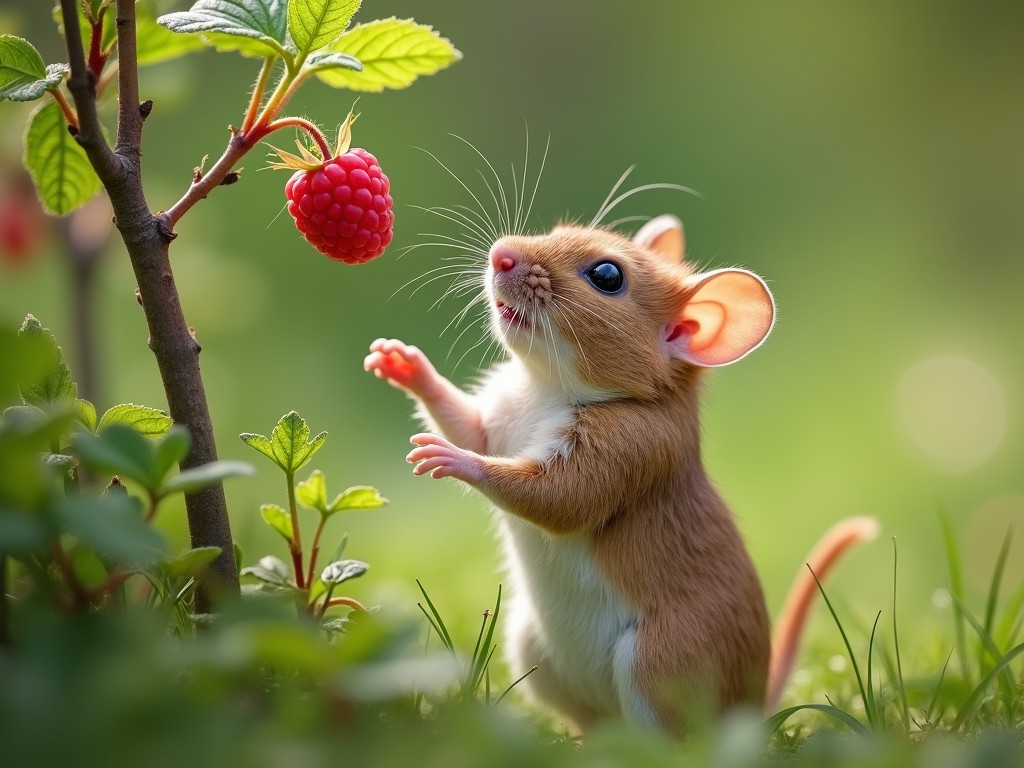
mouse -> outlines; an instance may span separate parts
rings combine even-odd
[[[650,220],[631,237],[605,227],[562,224],[543,234],[501,236],[489,248],[484,279],[490,329],[506,355],[466,391],[442,375],[419,348],[396,339],[374,340],[363,368],[409,395],[426,430],[413,436],[407,458],[415,475],[455,479],[485,496],[493,509],[506,564],[509,595],[505,617],[505,651],[510,670],[530,698],[557,711],[579,733],[612,718],[681,735],[700,718],[744,705],[772,709],[781,694],[817,584],[850,546],[873,537],[878,524],[871,518],[846,519],[823,536],[794,582],[773,639],[762,586],[733,514],[706,473],[701,455],[700,396],[708,370],[736,363],[762,345],[776,322],[776,305],[765,279],[744,268],[697,270],[685,257],[685,235],[679,218],[667,214]]]

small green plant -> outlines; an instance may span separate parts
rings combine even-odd
[[[174,612],[179,628],[187,627],[192,593],[210,563],[221,553],[216,547],[198,547],[175,556],[168,553],[165,538],[152,526],[162,504],[172,495],[198,490],[230,477],[252,473],[252,468],[243,462],[221,461],[175,473],[173,469],[189,450],[189,434],[160,410],[132,404],[115,405],[98,416],[94,404],[77,396],[77,387],[53,335],[30,314],[16,334],[0,330],[0,349],[11,365],[0,385],[0,392],[7,403],[16,393],[21,402],[5,409],[0,417],[0,573],[4,577],[2,637],[10,638],[12,601],[40,600],[64,612],[85,612],[125,605],[132,593],[152,605],[162,605]],[[135,577],[146,585],[130,594],[126,586]]]
[[[294,599],[300,613],[318,618],[326,631],[337,631],[344,626],[344,619],[325,619],[326,610],[339,605],[356,610],[365,610],[354,598],[334,595],[336,588],[344,582],[363,575],[369,566],[363,561],[340,558],[347,543],[347,535],[342,536],[323,570],[318,570],[322,536],[329,519],[339,512],[376,509],[389,503],[374,487],[356,486],[348,488],[329,500],[325,478],[321,470],[314,470],[306,480],[296,484],[296,474],[326,442],[327,432],[321,432],[311,437],[308,425],[294,410],[281,417],[269,436],[245,432],[239,436],[245,443],[271,460],[286,476],[287,508],[277,504],[263,504],[260,509],[263,520],[287,541],[291,560],[291,569],[279,558],[269,555],[260,559],[257,565],[243,568],[240,575],[256,578],[261,583],[243,586],[243,594]],[[307,558],[303,546],[298,509],[299,505],[318,513],[319,517]]]
[[[217,461],[213,424],[198,363],[201,347],[184,318],[169,256],[178,221],[217,188],[240,182],[239,161],[275,131],[298,129],[307,137],[308,146],[299,145],[302,156],[314,174],[308,185],[317,194],[309,198],[298,181],[286,191],[301,214],[301,232],[332,257],[355,263],[381,254],[392,238],[392,201],[379,166],[360,155],[356,159],[366,167],[353,170],[346,184],[333,177],[334,156],[322,129],[307,118],[286,113],[286,107],[301,85],[315,78],[331,87],[370,92],[407,87],[421,76],[434,74],[460,59],[459,51],[430,27],[394,18],[352,24],[360,0],[195,0],[188,9],[160,15],[156,0],[61,0],[53,14],[67,49],[67,61],[47,64],[33,43],[13,35],[0,35],[0,101],[42,102],[28,118],[23,159],[47,211],[66,216],[105,189],[138,282],[138,299],[143,306],[171,417],[190,431],[191,443],[180,465],[188,470]],[[153,209],[146,198],[142,162],[144,125],[154,111],[154,101],[140,94],[139,68],[195,53],[206,47],[259,59],[255,83],[248,93],[242,85],[239,102],[246,104],[239,123],[229,126],[229,141],[218,159],[207,169],[203,151],[191,173],[181,173],[187,187],[177,200]],[[218,480],[201,492],[186,492],[185,505],[193,544],[218,547],[221,553],[211,566],[223,595],[238,592],[238,574],[230,554],[232,542],[226,498]],[[111,144],[103,101],[116,89],[116,136]],[[349,119],[339,129],[339,155],[348,149]],[[202,589],[196,594],[199,611],[211,611],[211,601]],[[335,197],[328,202],[318,187],[327,181]]]
[[[497,647],[493,642],[494,631],[500,614],[502,591],[499,585],[493,611],[489,609],[485,610],[472,653],[467,660],[459,651],[441,615],[422,584],[417,579],[417,584],[426,604],[418,603],[418,607],[426,618],[431,629],[437,635],[445,649],[462,669],[462,674],[459,680],[457,698],[461,701],[473,700],[482,696],[483,704],[496,706],[517,685],[536,670],[536,665],[509,685],[495,697],[491,688],[490,664]],[[422,695],[417,694],[414,700],[414,708],[418,713],[422,706]]]

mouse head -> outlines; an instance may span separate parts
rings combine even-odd
[[[722,269],[699,274],[683,261],[684,239],[681,223],[674,217],[661,216],[648,223],[631,239],[604,229],[560,225],[546,235],[503,237],[490,248],[486,283],[494,333],[511,354],[520,357],[530,368],[583,401],[625,396],[649,397],[691,378],[695,369],[726,365],[740,359],[761,344],[774,324],[775,308],[771,294],[761,278],[743,269]]]

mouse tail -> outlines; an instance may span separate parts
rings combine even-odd
[[[814,576],[823,581],[843,554],[853,546],[873,539],[877,536],[879,528],[877,520],[871,517],[853,517],[842,520],[831,528],[817,543],[807,558],[808,568],[801,569],[794,581],[786,598],[782,612],[776,624],[772,640],[772,651],[765,702],[765,711],[773,712],[777,706],[783,689],[791,672],[810,607],[819,591]]]

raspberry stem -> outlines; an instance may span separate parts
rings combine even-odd
[[[55,88],[49,91],[60,108],[69,126],[75,129],[79,129],[79,122],[75,112],[59,88]]]
[[[264,129],[259,131],[259,139],[272,132],[287,127],[296,127],[306,131],[317,144],[324,160],[330,159],[333,155],[332,150],[325,137],[318,127],[307,119],[299,117],[288,117],[275,120],[266,125]]]
[[[256,119],[262,99],[265,93],[272,71],[273,65],[277,58],[276,54],[265,58],[256,82],[254,88],[241,129],[243,134],[248,132],[252,127]]]

